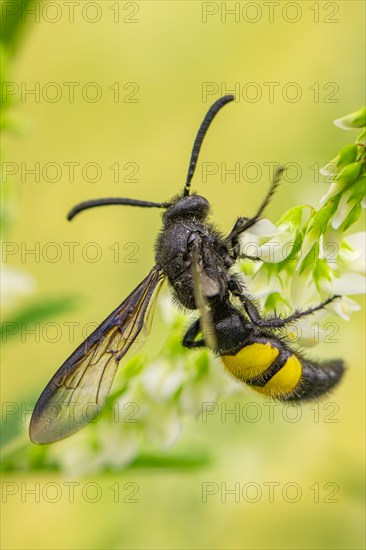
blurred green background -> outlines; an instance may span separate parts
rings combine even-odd
[[[22,129],[21,134],[7,133],[2,140],[5,159],[20,170],[9,179],[16,197],[12,222],[5,239],[20,247],[8,260],[8,265],[25,271],[36,280],[38,298],[78,299],[76,307],[51,318],[59,323],[78,323],[72,343],[65,332],[57,342],[16,335],[2,347],[2,399],[5,404],[25,401],[31,406],[51,375],[83,337],[80,327],[103,320],[147,273],[154,261],[153,243],[160,226],[159,212],[124,208],[94,210],[69,224],[64,215],[78,201],[96,197],[125,196],[155,201],[166,200],[182,189],[194,136],[209,105],[221,95],[235,91],[238,101],[224,109],[207,136],[192,187],[210,200],[215,221],[226,233],[239,215],[252,215],[267,189],[270,174],[264,163],[298,163],[302,176],[283,183],[267,214],[273,222],[289,207],[304,203],[316,205],[328,187],[317,170],[336,155],[343,145],[354,142],[357,133],[336,129],[331,121],[361,107],[364,95],[364,3],[356,1],[279,3],[272,16],[267,2],[75,2],[73,17],[66,2],[36,3],[39,19],[29,13],[20,27],[22,37],[6,78],[24,90],[39,87],[39,96],[14,94],[12,110]],[[364,549],[364,316],[361,309],[348,323],[340,320],[336,343],[321,344],[316,352],[319,357],[344,356],[349,369],[340,387],[320,405],[305,405],[297,422],[285,421],[281,406],[275,408],[273,420],[263,402],[246,389],[223,403],[228,408],[257,402],[262,416],[253,423],[244,414],[237,423],[233,415],[187,420],[180,442],[166,456],[203,453],[211,458],[201,465],[144,465],[74,481],[74,498],[70,498],[70,481],[50,470],[3,472],[2,548],[103,549],[136,548],[255,549]],[[258,183],[228,175],[224,183],[219,173],[203,182],[202,162],[226,163],[228,168],[239,162],[242,169],[253,163],[263,171]],[[103,252],[97,262],[85,260],[80,249],[93,241]],[[61,248],[61,257],[53,262],[41,253],[45,244],[53,242]],[[61,170],[59,181],[51,182],[56,172],[41,173],[47,163],[57,163]],[[154,329],[148,346],[159,347],[166,337]],[[93,183],[94,169],[82,174],[86,163],[98,163],[101,173]],[[23,172],[37,163],[41,166],[40,179]],[[255,103],[246,83],[252,82],[261,95]],[[19,252],[40,245],[40,258]],[[79,243],[71,263],[66,243]],[[94,90],[92,81],[101,93],[100,100],[90,102]],[[120,242],[121,258],[116,262],[112,248]],[[77,83],[73,102],[69,97],[70,82]],[[76,163],[73,182],[69,176],[69,163]],[[269,96],[269,83],[276,83],[273,101]],[[119,182],[110,167],[120,164]],[[137,263],[123,261],[134,250]],[[50,102],[55,90],[61,90],[61,98]],[[291,101],[295,88],[301,92],[298,101]],[[206,96],[207,82],[215,92]],[[240,494],[223,494],[234,487]],[[34,487],[40,498],[26,492]],[[225,15],[226,8],[237,12]]]

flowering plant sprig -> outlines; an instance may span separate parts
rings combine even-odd
[[[243,260],[241,267],[245,277],[248,290],[258,297],[264,312],[277,312],[288,314],[295,309],[320,303],[330,295],[334,294],[342,296],[328,307],[344,319],[349,319],[351,312],[359,309],[358,304],[348,296],[365,293],[365,251],[366,240],[364,232],[349,234],[348,230],[359,218],[362,210],[366,205],[366,195],[365,180],[366,175],[365,130],[366,109],[362,108],[357,112],[334,121],[337,126],[344,129],[362,128],[355,144],[346,145],[335,158],[320,169],[323,175],[331,176],[331,181],[328,191],[320,200],[320,206],[316,208],[308,205],[297,206],[287,211],[275,225],[264,218],[243,235],[241,244],[244,251],[249,250],[248,255],[260,257],[261,261],[255,263]],[[305,318],[302,334],[306,336],[309,321]],[[308,343],[304,337],[300,343]],[[321,312],[318,317],[327,313]]]
[[[361,135],[356,144],[344,147],[338,156],[321,171],[328,174],[333,166],[333,180],[318,209],[308,205],[297,206],[287,211],[275,225],[264,219],[255,224],[249,233],[245,233],[241,245],[253,257],[253,245],[261,258],[261,262],[243,261],[242,266],[249,291],[259,298],[264,311],[290,313],[294,308],[319,303],[331,294],[339,294],[343,297],[332,304],[333,312],[346,319],[359,306],[347,296],[364,292],[364,233],[345,234],[346,230],[357,221],[366,190],[360,193],[365,176],[365,156]],[[162,297],[163,314],[169,333],[156,360],[150,362],[140,355],[133,358],[120,372],[117,392],[110,397],[103,413],[104,421],[96,423],[77,435],[77,444],[68,440],[60,444],[63,448],[53,448],[51,452],[65,470],[73,475],[86,474],[104,468],[117,468],[125,466],[135,459],[146,447],[152,446],[165,450],[174,444],[180,435],[183,415],[198,415],[204,403],[210,403],[238,388],[238,384],[229,378],[205,349],[194,351],[185,349],[180,342],[187,321],[185,316],[168,304],[167,297]],[[364,111],[341,119],[342,126],[365,126]],[[301,343],[314,343],[314,333],[311,329],[312,320],[301,324]]]
[[[170,305],[168,295],[161,295],[160,303],[167,336],[161,343],[161,351],[153,362],[139,353],[119,369],[114,386],[116,390],[109,398],[99,418],[74,436],[50,447],[32,447],[27,450],[28,466],[43,467],[49,465],[63,469],[66,474],[76,477],[101,471],[125,467],[141,455],[155,450],[166,451],[179,439],[184,416],[202,414],[204,404],[214,405],[220,397],[231,394],[241,388],[240,384],[229,378],[222,367],[206,349],[188,350],[181,343],[182,334],[189,323],[187,316]],[[348,297],[365,291],[365,233],[347,234],[348,229],[356,222],[365,203],[365,160],[363,131],[355,145],[346,145],[332,162],[322,168],[322,173],[333,174],[329,190],[321,200],[318,208],[308,205],[297,206],[287,211],[275,225],[263,218],[243,235],[241,245],[249,256],[261,256],[261,262],[243,261],[241,266],[248,289],[261,302],[262,312],[290,314],[295,308],[319,303],[333,293],[343,296],[328,307],[345,320],[359,305]],[[302,321],[300,336],[297,330],[293,333],[302,344],[314,344],[313,315],[311,320]],[[336,121],[338,126],[365,128],[365,110]],[[15,452],[7,463],[9,469],[24,465],[24,455]]]

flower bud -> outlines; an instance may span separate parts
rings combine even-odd
[[[357,150],[357,145],[353,144],[349,144],[342,148],[338,156],[339,158],[337,165],[340,168],[355,161],[357,157],[358,149]]]
[[[357,145],[365,147],[366,145],[366,129],[364,128],[361,132],[357,139]]]
[[[316,265],[317,265],[319,258],[319,242],[315,242],[309,251],[306,253],[306,249],[304,252],[306,254],[300,264],[299,265],[299,270],[300,274],[301,274],[308,270],[309,272],[314,271]]]
[[[355,182],[352,186],[350,190],[350,197],[349,201],[359,202],[365,197],[366,193],[366,174],[362,174]]]
[[[356,203],[353,207],[347,216],[343,223],[341,227],[341,231],[344,232],[352,225],[357,221],[361,213],[361,207],[360,203]]]
[[[364,107],[355,112],[335,120],[334,119],[334,124],[338,127],[346,130],[350,130],[356,128],[362,128],[366,126],[366,107]]]
[[[315,213],[310,222],[307,229],[307,234],[312,232],[313,237],[315,241],[321,234],[325,232],[330,219],[334,212],[337,205],[333,202],[327,202],[319,211]]]
[[[362,165],[360,162],[353,162],[343,167],[339,174],[338,174],[336,179],[340,182],[345,186],[351,185],[352,183],[356,181],[360,173]]]
[[[280,219],[277,223],[277,227],[283,225],[288,224],[295,227],[295,228],[299,228],[306,224],[316,210],[312,206],[308,205],[301,205],[296,207],[289,209]]]

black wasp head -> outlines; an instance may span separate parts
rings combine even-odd
[[[199,195],[192,194],[187,196],[176,198],[167,209],[163,216],[163,220],[164,224],[170,223],[183,218],[194,218],[201,221],[205,220],[209,212],[209,204],[206,198]]]

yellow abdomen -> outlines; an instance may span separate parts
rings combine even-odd
[[[273,397],[282,397],[292,392],[300,382],[302,371],[301,361],[293,354],[281,361],[277,360],[280,350],[269,342],[265,343],[255,343],[244,347],[235,356],[222,356],[221,358],[226,369],[236,378],[248,384],[255,390],[263,394]]]

